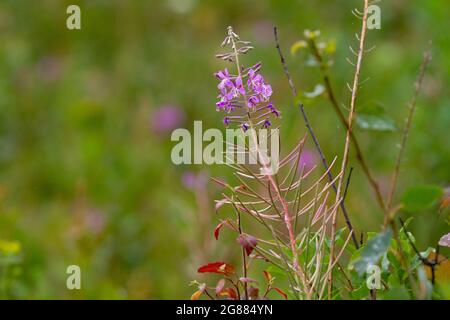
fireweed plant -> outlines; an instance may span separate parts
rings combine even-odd
[[[271,101],[273,90],[261,73],[262,63],[247,67],[241,65],[240,58],[252,49],[251,42],[242,41],[230,26],[221,46],[227,50],[216,57],[231,64],[214,75],[218,81],[218,93],[217,111],[224,113],[224,126],[238,126],[250,140],[240,152],[250,155],[258,154],[256,165],[226,164],[233,169],[238,185],[233,185],[213,177],[213,181],[223,188],[222,199],[216,201],[216,213],[234,212],[234,216],[222,218],[214,230],[214,236],[217,241],[224,228],[236,234],[236,244],[241,249],[241,265],[239,269],[229,262],[216,261],[199,266],[198,272],[220,275],[214,285],[194,281],[190,283],[198,288],[190,298],[197,300],[203,296],[212,299],[266,299],[274,293],[285,299],[408,299],[447,298],[450,287],[448,278],[449,260],[439,252],[441,247],[450,247],[449,235],[443,235],[436,247],[420,252],[411,233],[407,229],[412,217],[405,221],[396,218],[399,212],[411,213],[432,208],[441,199],[440,211],[448,215],[449,198],[445,199],[441,188],[434,186],[416,186],[407,190],[398,204],[393,203],[403,154],[410,129],[425,71],[431,59],[430,49],[426,52],[418,75],[412,100],[408,105],[408,113],[388,195],[385,200],[368,165],[352,128],[356,118],[356,106],[363,56],[369,52],[365,48],[369,1],[365,0],[363,12],[353,11],[362,21],[361,32],[357,34],[358,50],[350,49],[356,57],[354,79],[349,87],[351,94],[348,117],[344,116],[335,96],[328,72],[332,51],[327,43],[319,41],[320,32],[305,31],[305,38],[291,47],[292,54],[301,48],[308,48],[312,58],[322,72],[324,85],[317,88],[317,94],[325,93],[346,131],[343,158],[339,165],[336,157],[331,161],[327,161],[301,102],[299,106],[308,131],[321,158],[322,168],[305,169],[300,160],[306,137],[301,138],[297,145],[280,160],[277,171],[273,171],[266,152],[266,145],[255,131],[269,128],[280,122],[281,113]],[[384,216],[384,225],[380,233],[369,233],[358,241],[344,204],[352,170],[347,170],[350,145],[354,148],[361,168],[374,192],[375,198]],[[282,65],[295,99],[300,98],[290,75],[275,29],[275,38]],[[260,283],[250,275],[262,262],[264,283]],[[337,220],[341,210],[347,227],[337,229]],[[331,170],[336,167],[340,172],[333,177]]]
[[[329,273],[335,270],[339,258],[350,239],[350,233],[345,239],[332,267],[327,270],[329,245],[327,231],[337,204],[327,205],[331,184],[326,181],[327,171],[315,181],[307,183],[307,178],[315,168],[306,171],[304,166],[299,165],[300,156],[305,142],[305,137],[279,162],[279,171],[273,175],[256,132],[257,128],[269,128],[274,120],[280,118],[280,112],[270,100],[272,89],[261,74],[261,62],[247,69],[240,64],[239,57],[252,49],[250,43],[240,40],[239,36],[229,27],[227,36],[221,46],[232,49],[216,57],[234,64],[234,73],[227,68],[216,73],[219,92],[217,110],[225,112],[224,124],[227,126],[235,124],[241,127],[243,132],[247,133],[252,141],[244,150],[249,154],[254,154],[249,145],[255,147],[258,155],[258,166],[234,165],[235,174],[240,184],[236,187],[217,179],[213,179],[228,192],[223,193],[224,198],[218,201],[216,207],[217,211],[227,205],[235,211],[235,219],[223,219],[215,229],[214,234],[217,240],[223,226],[237,233],[237,241],[242,248],[242,270],[239,274],[231,264],[222,261],[206,264],[197,270],[201,273],[217,273],[223,276],[214,288],[195,282],[199,288],[192,298],[198,298],[202,293],[212,298],[227,297],[233,299],[253,299],[266,298],[273,289],[286,299],[289,293],[293,298],[305,299],[322,298],[325,293]],[[274,278],[269,269],[263,272],[267,283],[262,287],[257,287],[257,282],[248,276],[249,266],[256,260],[262,260],[278,272],[286,273],[289,288],[288,293],[274,286]],[[262,226],[260,234],[252,236],[246,232],[242,222],[244,214]],[[334,162],[328,167],[331,169]]]

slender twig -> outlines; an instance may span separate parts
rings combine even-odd
[[[324,167],[327,172],[328,180],[332,183],[332,187],[335,193],[337,192],[337,188],[334,182],[334,178],[332,174],[324,154],[317,138],[311,125],[308,117],[304,108],[304,104],[299,101],[298,106],[300,110],[304,121],[309,133],[318,152],[322,163]],[[291,90],[294,97],[298,98],[298,93],[291,76],[283,53],[281,49],[279,40],[278,35],[278,31],[276,27],[274,29],[274,33],[276,45],[281,62]],[[347,226],[350,232],[354,230],[354,229],[345,206],[343,202],[341,202],[340,206],[344,215]],[[352,240],[354,244],[357,249],[359,247],[358,242],[355,235],[355,232],[352,232]]]
[[[242,246],[241,250],[242,256],[242,274],[244,278],[247,278],[247,269],[246,252],[244,247]],[[241,217],[240,211],[237,207],[233,201],[232,204],[236,212],[237,218],[238,228],[238,232],[241,237],[243,233]],[[247,284],[248,283],[244,282],[244,299],[248,301],[248,295]]]
[[[342,202],[341,193],[345,173],[349,157],[350,139],[354,116],[360,76],[366,36],[368,11],[369,0],[364,0],[364,9],[360,37],[357,61],[356,66],[353,83],[350,105],[350,111],[348,117],[348,127],[345,142],[341,170],[341,174],[338,183],[336,197],[336,204]],[[336,236],[337,213],[336,210],[333,214],[332,224],[331,239],[329,270],[333,267],[334,263],[335,240]],[[328,298],[331,299],[332,295],[332,279],[333,277],[332,272],[329,272],[328,282]]]
[[[396,190],[400,167],[406,144],[408,139],[412,124],[413,117],[416,109],[418,95],[420,93],[423,82],[425,72],[429,63],[431,59],[431,41],[429,47],[425,53],[415,84],[414,94],[411,101],[408,106],[408,114],[403,132],[402,140],[400,145],[399,152],[396,159],[396,163],[394,172],[392,176],[391,183],[390,191],[388,195],[387,208],[390,209],[391,207],[393,198]],[[384,223],[386,226],[389,222],[389,217],[386,215]]]
[[[418,257],[421,262],[425,265],[431,268],[432,282],[433,286],[435,283],[435,269],[436,267],[439,263],[438,259],[440,246],[438,245],[437,244],[435,255],[436,253],[435,259],[433,260],[429,260],[429,259],[422,256],[422,255],[415,245],[410,236],[406,226],[401,218],[399,218],[401,224],[404,232],[410,245]]]
[[[313,54],[316,58],[319,63],[323,76],[323,81],[325,85],[325,89],[327,93],[329,100],[339,119],[343,126],[348,130],[349,126],[347,120],[344,115],[339,105],[335,94],[332,86],[330,78],[327,72],[327,68],[322,56],[319,51],[316,44],[314,39],[309,39],[310,47]],[[359,143],[353,131],[351,131],[350,135],[355,151],[357,160],[360,164],[362,169],[372,188],[374,192],[377,201],[381,209],[385,212],[386,208],[380,188],[378,183],[371,172],[363,154]]]
[[[343,201],[345,201],[347,195],[350,182],[352,174],[354,168],[352,167],[351,166],[349,173],[349,175],[348,175],[346,184],[343,197]]]

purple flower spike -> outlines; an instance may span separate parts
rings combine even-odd
[[[262,64],[260,62],[250,67],[245,68],[240,65],[236,65],[236,74],[233,75],[226,69],[221,70],[214,74],[219,81],[218,88],[219,89],[218,102],[216,102],[216,110],[231,114],[223,119],[224,126],[227,126],[233,123],[241,126],[244,131],[248,130],[252,124],[266,128],[272,126],[271,117],[280,117],[280,111],[275,108],[270,101],[273,91],[271,85],[267,83],[260,72]],[[233,62],[237,62],[237,55],[245,53],[252,48],[248,42],[240,41],[238,37],[233,33],[231,28],[228,28],[228,34],[221,46],[237,46],[238,50],[233,52],[223,53],[216,55],[219,59]],[[248,115],[250,122],[245,122]]]

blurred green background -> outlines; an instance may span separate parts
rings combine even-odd
[[[213,73],[227,65],[214,57],[229,25],[245,40],[252,41],[255,49],[241,61],[248,65],[263,60],[263,73],[274,89],[273,102],[283,111],[283,145],[291,145],[305,134],[305,128],[287,85],[274,45],[272,27],[277,26],[289,65],[300,90],[311,91],[320,80],[319,70],[305,66],[305,54],[289,55],[290,45],[302,38],[304,29],[321,29],[323,39],[336,39],[337,45],[331,77],[340,102],[347,103],[350,96],[345,84],[352,79],[352,67],[345,61],[361,23],[349,11],[363,1],[272,0],[226,1],[191,0],[143,1],[96,0],[82,1],[41,0],[1,0],[0,5],[0,236],[2,250],[15,256],[6,267],[1,267],[0,298],[112,298],[146,299],[188,298],[193,289],[188,286],[190,280],[197,278],[196,267],[208,261],[231,258],[238,251],[231,245],[213,240],[212,230],[217,222],[213,201],[221,191],[208,181],[208,176],[231,177],[230,170],[223,166],[174,166],[170,159],[171,148],[170,133],[176,127],[192,128],[194,120],[204,120],[203,127],[221,127],[222,115],[215,111],[216,84]],[[364,61],[363,78],[371,77],[361,90],[360,108],[381,104],[400,129],[406,114],[406,104],[412,95],[415,78],[429,39],[433,40],[433,60],[425,81],[401,173],[398,196],[406,186],[422,183],[446,186],[450,181],[450,96],[447,91],[450,80],[450,7],[446,1],[394,0],[379,2],[382,12],[382,29],[369,32],[368,46],[378,46]],[[375,132],[356,129],[370,163],[385,192],[393,166],[401,132]],[[354,224],[359,231],[378,231],[383,217],[353,156],[351,162],[355,169],[347,204]],[[330,106],[323,97],[305,106],[328,158],[341,153],[344,132]],[[434,245],[446,229],[436,218],[436,210],[418,214],[412,224],[420,248]],[[80,265],[82,272],[82,290],[69,291],[66,287],[66,267],[72,264]],[[66,9],[70,3],[81,6],[81,30],[67,30]]]

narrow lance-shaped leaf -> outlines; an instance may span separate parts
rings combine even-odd
[[[285,300],[288,300],[288,298],[287,294],[280,289],[278,288],[272,288],[279,293],[279,294],[283,296]]]

